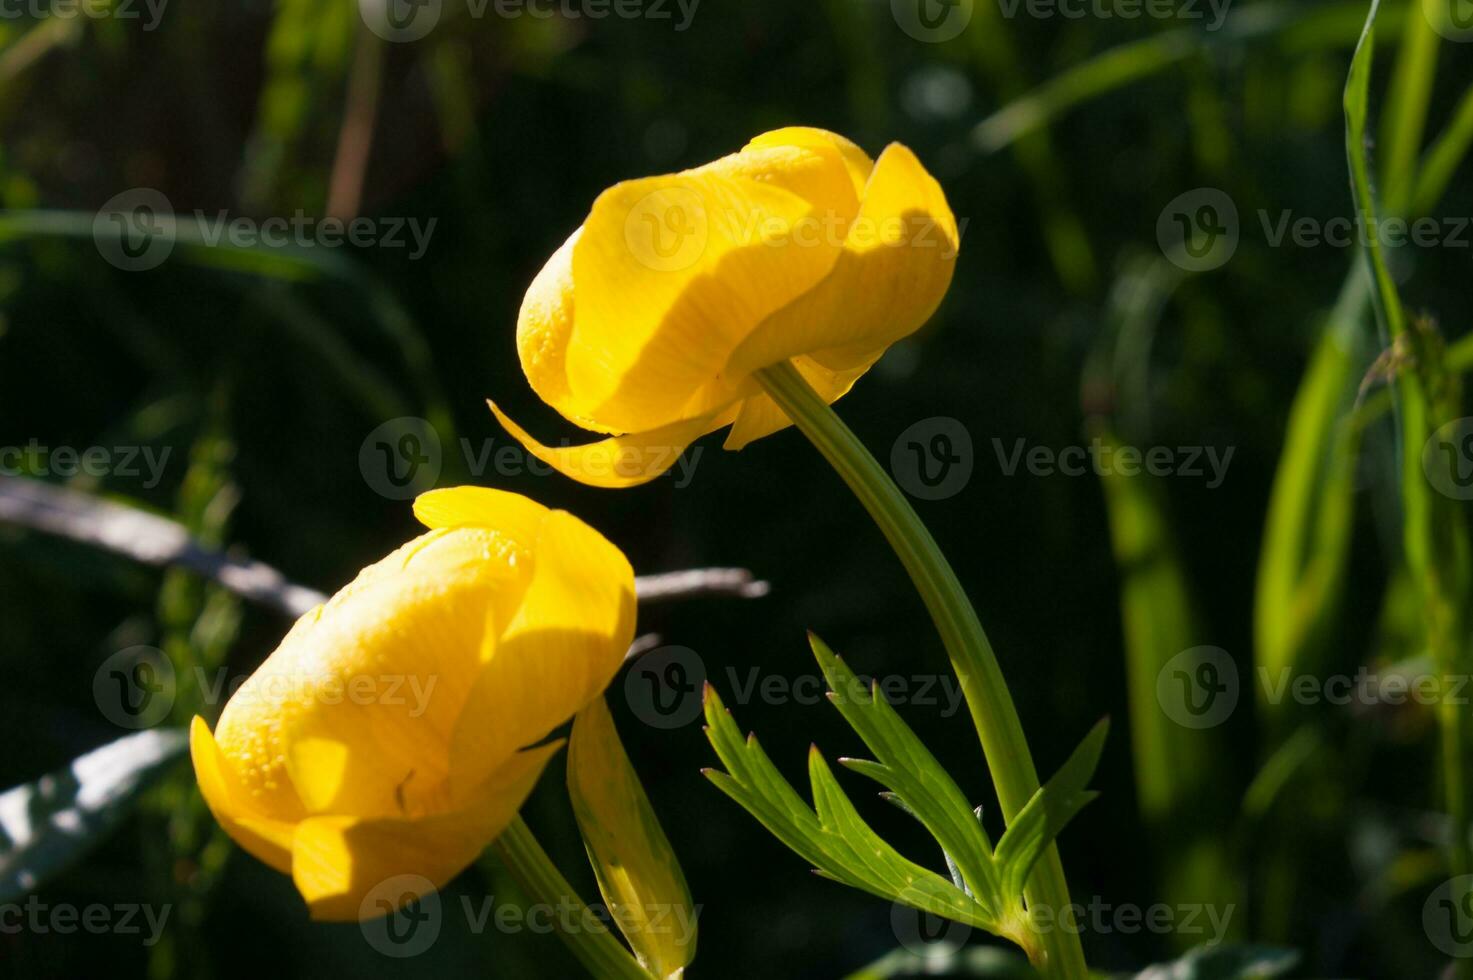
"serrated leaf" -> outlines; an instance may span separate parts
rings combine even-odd
[[[182,731],[153,729],[131,734],[76,758],[69,766],[0,794],[0,902],[11,902],[31,892],[87,853],[124,817],[152,778],[183,755],[189,741]]]
[[[867,688],[835,653],[815,635],[809,634],[810,645],[832,691],[830,699],[880,761],[843,760],[843,765],[884,785],[922,823],[942,847],[948,864],[958,870],[969,895],[998,915],[1005,906],[1007,897],[1001,890],[990,843],[980,821],[960,788],[893,708],[872,686]]]
[[[1101,719],[1051,779],[1037,792],[1014,818],[999,842],[994,856],[1001,875],[1004,894],[1012,896],[1021,894],[1034,865],[1045,849],[1080,810],[1099,794],[1085,789],[1096,769],[1108,731],[1109,719]]]
[[[1213,945],[1194,948],[1178,960],[1152,966],[1134,975],[1132,980],[1268,980],[1285,975],[1298,964],[1300,957],[1296,951],[1277,947],[1240,945]]]
[[[696,914],[681,867],[623,747],[604,699],[600,696],[575,716],[568,749],[567,778],[572,805],[601,894],[641,965],[657,978],[679,977],[696,954]]]
[[[809,754],[809,771],[815,803],[811,808],[775,768],[754,737],[742,738],[733,718],[708,685],[705,705],[708,737],[728,772],[706,771],[709,780],[750,813],[788,847],[810,864],[820,875],[880,897],[1013,938],[998,925],[992,913],[941,876],[906,859],[880,837],[861,818],[816,749]]]

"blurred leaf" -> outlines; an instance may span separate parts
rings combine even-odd
[[[695,909],[680,865],[622,745],[604,698],[597,698],[576,715],[569,744],[567,774],[571,803],[601,892],[614,919],[643,966],[657,978],[679,977],[695,955]],[[684,923],[692,924],[689,937],[681,934]]]
[[[917,977],[970,978],[974,980],[1035,980],[1040,976],[1024,958],[1008,951],[989,947],[965,947],[952,950],[929,951],[923,954],[904,949],[896,950],[862,969],[846,976],[845,980],[890,980],[894,978]]]
[[[75,759],[71,764],[32,783],[17,786],[0,795],[0,902],[11,902],[33,891],[86,854],[128,813],[149,781],[181,756],[187,747],[187,738],[181,730],[154,730],[136,732]]]
[[[1214,945],[1195,948],[1176,961],[1152,966],[1134,975],[1134,980],[1267,980],[1285,975],[1299,963],[1299,953],[1292,950],[1273,947],[1241,945],[1228,946]]]

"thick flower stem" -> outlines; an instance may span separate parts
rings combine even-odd
[[[552,910],[558,934],[568,949],[595,978],[622,980],[650,980],[650,975],[612,934],[606,924],[584,905],[572,887],[557,869],[519,815],[496,840],[492,848],[531,902]]]
[[[969,600],[935,541],[886,472],[790,362],[760,370],[755,376],[764,389],[836,470],[871,515],[899,557],[928,608],[957,673],[979,736],[1005,820],[1009,823],[1039,788],[1038,776],[1018,717],[993,649]],[[1048,908],[1053,925],[1041,935],[1047,954],[1046,975],[1059,980],[1085,980],[1087,971],[1077,929],[1073,926],[1067,884],[1056,848],[1051,845],[1031,876],[1028,891],[1029,906]]]

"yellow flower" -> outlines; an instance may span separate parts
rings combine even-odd
[[[398,875],[415,876],[438,888],[470,864],[513,818],[559,743],[532,746],[600,694],[619,666],[633,636],[635,613],[634,575],[622,552],[578,519],[511,493],[465,487],[424,494],[414,512],[431,530],[362,571],[350,585],[301,620],[227,703],[213,735],[200,717],[192,722],[191,751],[201,791],[219,823],[240,846],[293,879],[315,919],[373,918],[389,909],[372,898],[375,887]]]
[[[959,238],[957,226],[940,187],[906,147],[892,143],[875,162],[845,138],[818,129],[790,128],[763,134],[736,153],[694,170],[619,183],[598,196],[588,217],[535,277],[521,309],[516,337],[523,370],[538,395],[571,422],[612,437],[586,446],[552,448],[541,445],[492,405],[500,421],[533,455],[578,481],[607,488],[637,485],[658,476],[698,436],[731,424],[725,448],[738,449],[791,423],[751,377],[754,371],[789,359],[829,403],[842,396],[892,343],[919,328],[935,310],[951,281]]]

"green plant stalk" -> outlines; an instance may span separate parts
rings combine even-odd
[[[570,929],[566,927],[569,917],[557,915],[558,935],[568,949],[594,977],[633,980],[650,980],[650,975],[581,901],[572,887],[556,868],[525,822],[518,815],[496,840],[492,848],[531,902],[563,909],[571,907],[574,914],[571,918],[584,927]]]
[[[815,392],[792,364],[785,362],[755,372],[758,382],[840,475],[879,526],[909,574],[936,625],[957,674],[981,742],[1005,820],[1009,823],[1040,787],[1037,773],[1020,721],[991,644],[958,579],[932,537],[894,483],[859,440]],[[1059,925],[1041,935],[1047,955],[1046,975],[1061,980],[1085,980],[1087,971],[1077,929],[1065,926],[1070,907],[1068,888],[1056,846],[1051,844],[1032,875],[1027,893],[1030,905],[1049,907]]]

